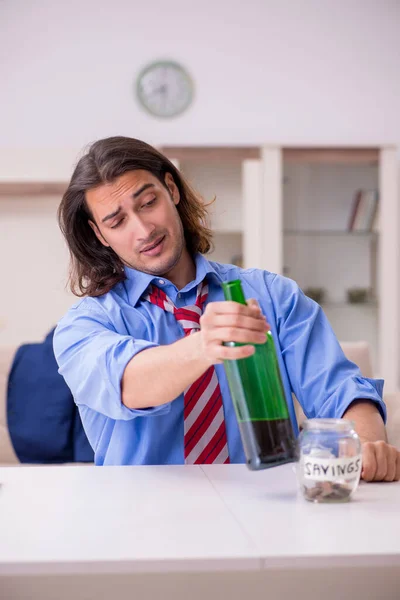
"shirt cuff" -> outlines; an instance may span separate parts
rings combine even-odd
[[[157,406],[140,409],[131,409],[122,404],[123,410],[128,411],[129,414],[136,417],[146,417],[156,415],[163,415],[169,413],[171,409],[171,402]]]

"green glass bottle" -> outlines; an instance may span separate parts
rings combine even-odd
[[[238,421],[248,467],[252,470],[257,470],[292,462],[296,459],[296,443],[287,405],[274,343],[272,335],[269,331],[266,335],[266,344],[255,344],[255,353],[249,357],[237,360],[228,360],[224,361],[225,370]],[[242,304],[246,303],[240,280],[235,280],[226,283],[222,283],[225,299],[238,302]],[[230,341],[227,346],[244,345]]]

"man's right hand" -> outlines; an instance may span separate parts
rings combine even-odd
[[[213,302],[209,303],[200,319],[201,330],[199,334],[203,357],[211,364],[221,363],[225,360],[229,360],[245,358],[253,354],[255,350],[254,346],[248,344],[261,344],[266,342],[266,334],[270,328],[256,300],[250,298],[246,306],[233,301]],[[237,342],[245,345],[232,347],[224,346],[223,342]]]

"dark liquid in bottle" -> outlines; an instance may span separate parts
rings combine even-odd
[[[271,467],[286,463],[293,462],[296,458],[296,451],[290,419],[274,419],[272,420],[265,420],[243,421],[239,422],[239,426],[246,456],[248,467],[253,470],[257,470]]]

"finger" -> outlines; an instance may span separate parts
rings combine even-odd
[[[261,310],[259,304],[257,300],[253,298],[251,298],[246,301],[248,306],[252,307],[257,308],[260,310]]]
[[[242,328],[248,330],[260,331],[266,333],[270,328],[265,319],[266,318],[259,318],[251,316],[237,315],[220,315],[218,314],[213,317],[212,322],[212,326],[216,328],[223,327],[231,327]]]
[[[390,482],[395,480],[396,474],[397,451],[395,447],[391,446],[388,446],[387,457],[387,471],[384,480]]]
[[[264,318],[265,318],[259,305],[257,301],[253,299],[250,299],[246,305],[248,309],[250,309],[252,315],[260,315]]]
[[[374,449],[373,444],[368,442],[363,444],[362,469],[361,477],[366,481],[373,481],[376,471],[377,466],[376,461],[375,453]]]
[[[261,309],[257,306],[250,306],[231,301],[225,301],[221,302],[211,302],[206,306],[206,311],[215,314],[238,314],[250,316],[254,316],[254,314],[262,314]]]
[[[220,327],[207,332],[207,341],[216,341],[220,343],[228,342],[262,344],[266,342],[266,332],[260,331],[249,330],[241,328],[229,327],[224,328]]]
[[[261,318],[267,325],[268,330],[270,330],[270,327],[265,316],[262,311],[256,299],[251,299],[248,301],[248,305],[252,310],[252,316],[256,318]]]
[[[387,471],[387,459],[388,445],[384,441],[380,441],[374,443],[375,454],[377,467],[375,472],[374,481],[382,481],[385,479]]]
[[[251,345],[246,345],[242,346],[231,347],[227,346],[220,346],[217,351],[217,360],[221,361],[226,360],[236,360],[248,357],[254,354],[255,350],[255,347]]]

